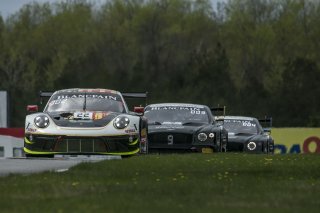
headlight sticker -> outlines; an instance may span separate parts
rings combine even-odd
[[[255,142],[252,141],[247,144],[247,148],[252,151],[256,149],[257,146]]]
[[[125,133],[135,133],[137,131],[134,129],[127,129],[126,128]]]
[[[206,141],[207,140],[207,136],[206,133],[202,133],[204,132],[198,134],[198,140],[202,142]]]
[[[50,122],[48,117],[45,115],[40,115],[36,117],[35,116],[34,123],[35,125],[40,128],[47,128],[45,127],[49,126]]]
[[[209,136],[209,138],[214,138],[214,133],[210,133]]]
[[[130,123],[130,119],[128,117],[124,116],[120,116],[116,117],[113,123],[115,128],[118,129],[122,129],[126,128],[129,124]]]

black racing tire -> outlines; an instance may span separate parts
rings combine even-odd
[[[140,142],[140,152],[139,154],[148,154],[149,150],[148,143],[148,125],[146,120],[142,118],[140,118],[139,128],[140,128],[139,136]],[[142,129],[146,128],[144,129],[146,129],[146,140],[144,146],[144,147],[141,147],[141,141],[142,137],[141,132],[142,134]],[[144,150],[141,150],[143,148],[144,148]]]
[[[122,160],[123,159],[126,159],[132,157],[134,155],[121,155]]]
[[[37,154],[39,155],[35,154],[26,154],[24,155],[28,158],[52,158],[55,156],[52,154],[47,154],[43,155],[41,154],[42,155]]]

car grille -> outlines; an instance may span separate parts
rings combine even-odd
[[[148,135],[149,144],[151,145],[151,146],[156,144],[163,145],[170,145],[168,144],[177,145],[191,145],[193,140],[193,134],[175,133],[152,133]]]
[[[56,136],[37,136],[33,135],[31,141],[29,136],[27,139],[34,143],[31,146],[33,151],[47,151],[52,152],[75,153],[89,153],[112,152],[127,152],[131,151],[129,145],[130,141],[134,141],[138,137],[134,137],[129,141],[129,136],[100,137],[78,137]],[[132,147],[136,149],[138,147]]]
[[[230,142],[230,140],[227,144],[227,151],[243,151],[244,149],[244,144],[240,142]]]

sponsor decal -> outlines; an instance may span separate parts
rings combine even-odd
[[[273,128],[271,134],[275,142],[274,147],[274,152],[279,154],[296,153],[320,153],[320,128]]]
[[[95,120],[103,119],[104,118],[109,114],[111,113],[103,112],[94,112],[93,115],[92,119]]]
[[[304,141],[303,146],[303,152],[306,153],[314,153],[312,152],[320,153],[320,138],[315,136],[313,136],[308,138]],[[310,149],[312,145],[315,145],[314,151],[311,151]]]
[[[225,119],[224,122],[227,123],[235,123],[240,124],[244,127],[256,127],[256,124],[252,122],[249,120],[239,120],[229,119]]]
[[[135,133],[137,131],[134,129],[127,129],[126,128],[125,133]]]
[[[99,99],[110,100],[115,101],[122,102],[121,97],[116,94],[57,94],[51,98],[49,102],[49,106],[62,104],[66,104],[67,102],[67,100],[76,99],[84,99],[86,96],[86,98]]]
[[[283,154],[290,153],[292,154],[297,153],[319,153],[320,155],[320,138],[316,136],[310,136],[304,140],[302,144],[294,144],[290,145],[280,144],[275,144],[274,147],[275,153]]]
[[[33,133],[37,131],[37,129],[33,128],[27,128],[26,131],[29,132]]]
[[[183,110],[190,111],[191,114],[206,114],[206,110],[205,112],[204,108],[199,107],[195,107],[179,106],[162,106],[160,107],[151,107],[150,109],[151,111],[158,110]]]
[[[147,132],[146,128],[143,128],[141,131],[141,135],[142,137],[146,137],[147,136]]]
[[[64,95],[60,94],[62,95],[57,95],[55,100],[69,99],[72,98],[89,98],[104,99],[108,99],[112,100],[117,101],[117,96],[108,95],[100,94],[79,94],[67,95],[69,94]]]

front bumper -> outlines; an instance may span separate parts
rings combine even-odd
[[[202,148],[210,148],[214,150],[215,151],[219,151],[220,149],[220,142],[218,145],[219,138],[208,139],[207,141],[203,142],[201,142],[197,140],[197,136],[195,134],[191,134],[175,132],[154,132],[148,134],[149,147],[149,151],[152,152],[189,152],[202,152]]]
[[[49,135],[26,134],[24,141],[24,151],[28,154],[34,155],[63,154],[95,154],[118,155],[132,155],[138,153],[140,144],[139,137],[138,135],[105,136],[90,137],[80,136]]]
[[[251,142],[241,142],[237,141],[237,142],[229,140],[227,144],[227,151],[233,152],[237,152],[254,153],[273,153],[273,144],[269,144],[266,142],[254,142],[255,144],[254,149],[250,149],[248,145],[249,143],[253,143]]]

